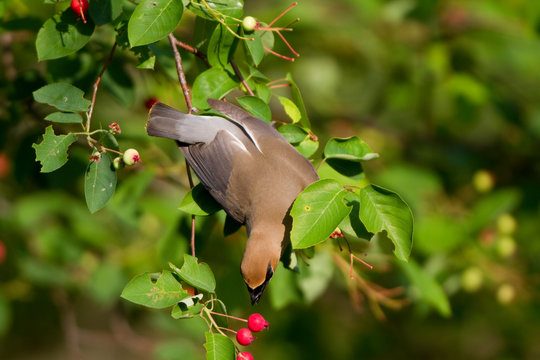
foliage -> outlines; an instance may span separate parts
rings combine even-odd
[[[195,109],[207,111],[207,97],[228,98],[256,116],[275,123],[283,136],[304,155],[313,159],[322,180],[306,190],[295,204],[294,226],[320,230],[292,234],[293,249],[285,254],[259,309],[280,330],[260,336],[265,339],[252,347],[256,358],[517,358],[536,358],[537,311],[535,283],[539,200],[536,144],[540,133],[537,59],[539,6],[535,2],[351,1],[302,3],[274,24],[269,21],[291,4],[283,2],[261,3],[230,1],[141,2],[92,0],[86,23],[70,10],[68,1],[9,0],[0,5],[1,22],[0,153],[0,334],[3,338],[0,357],[16,358],[47,350],[44,344],[60,344],[59,318],[68,339],[78,338],[88,352],[89,334],[98,321],[118,339],[130,339],[129,325],[146,336],[117,346],[134,358],[201,358],[205,350],[219,359],[217,348],[224,347],[224,357],[235,353],[234,343],[217,330],[229,326],[212,312],[229,313],[245,313],[249,307],[246,293],[235,265],[240,262],[243,233],[237,231],[223,240],[222,229],[231,225],[201,186],[189,191],[183,163],[173,142],[148,139],[144,133],[145,103],[155,98],[179,108],[187,108],[179,90],[175,58],[168,35],[173,29]],[[125,149],[138,147],[143,162],[123,169],[118,160]],[[190,214],[196,214],[197,257],[206,265],[189,256]],[[297,15],[301,21],[280,34],[296,49],[289,49],[278,33],[264,29],[289,23]],[[266,20],[251,32],[240,27],[243,14]],[[164,311],[146,311],[119,298],[121,294],[134,303],[170,309],[172,317],[163,317]],[[302,54],[293,65],[271,53],[296,54]],[[372,270],[354,265],[364,260],[375,266]],[[404,202],[409,204],[415,219],[414,234],[410,226],[413,217]],[[200,51],[197,55],[186,44]]]

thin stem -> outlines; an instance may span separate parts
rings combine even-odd
[[[223,19],[226,15],[223,14],[211,8],[205,0],[201,0],[207,9],[214,17],[218,22],[225,26],[226,29],[232,34],[236,37],[242,40],[245,40],[254,41],[254,38],[251,38],[243,37],[234,32]],[[233,19],[239,22],[241,22],[241,20],[234,18]]]
[[[277,33],[286,45],[295,56],[300,56],[300,54],[296,52],[285,38],[281,33],[280,31],[277,31]]]
[[[272,50],[265,46],[263,46],[264,49],[272,54],[276,56],[292,62],[294,61],[294,58],[287,57],[276,52]]]
[[[248,92],[250,96],[255,96],[253,92],[249,86],[246,81],[243,77],[237,66],[235,62],[231,58],[230,63],[236,75],[244,86]]]
[[[213,326],[214,326],[219,333],[225,336],[225,335],[221,330],[221,329],[217,324],[213,318],[211,314],[211,311],[205,307],[201,310],[203,311],[207,314],[208,318]]]
[[[268,87],[272,89],[276,88],[280,88],[291,87],[291,85],[289,84],[278,84],[276,85],[271,85]]]
[[[316,170],[320,170],[318,169],[323,165],[321,164],[325,163],[327,158],[323,158],[322,160],[318,165],[316,169]]]
[[[248,320],[233,316],[216,312],[212,311],[210,311],[210,313],[215,315],[222,316],[229,318],[234,319],[239,321],[248,322]]]
[[[270,27],[278,20],[294,7],[297,5],[297,2],[296,2],[291,5],[277,17],[269,24],[268,23],[268,27]]]

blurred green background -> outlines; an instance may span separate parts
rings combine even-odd
[[[286,18],[301,18],[287,38],[301,55],[293,64],[268,56],[260,70],[278,80],[290,70],[301,89],[316,134],[323,142],[330,137],[358,135],[382,156],[364,166],[369,180],[396,191],[411,205],[415,218],[413,262],[439,283],[450,301],[451,316],[430,295],[390,261],[370,274],[358,267],[361,275],[386,288],[404,286],[407,305],[400,310],[384,309],[385,320],[378,319],[366,300],[350,301],[345,276],[335,269],[326,271],[331,284],[314,302],[298,301],[298,287],[272,287],[256,310],[264,315],[273,326],[248,349],[259,359],[540,359],[540,116],[540,2],[523,0],[477,1],[364,0],[302,1]],[[119,299],[123,287],[135,274],[162,270],[170,260],[179,264],[188,247],[190,217],[176,210],[188,187],[182,157],[173,142],[145,136],[146,100],[152,97],[184,109],[170,55],[158,56],[157,72],[135,70],[136,60],[126,52],[118,51],[97,95],[94,125],[105,127],[115,120],[122,128],[120,148],[137,147],[144,163],[120,172],[118,190],[106,208],[91,216],[84,201],[82,176],[89,158],[84,143],[72,147],[68,165],[51,174],[41,174],[31,144],[37,141],[47,123],[42,118],[52,110],[34,102],[31,93],[48,82],[65,80],[91,93],[91,86],[113,42],[112,30],[98,28],[91,43],[73,56],[38,64],[34,46],[37,30],[56,8],[41,1],[6,0],[0,3],[0,262],[0,359],[203,359],[204,323],[198,319],[174,321],[166,311],[150,311]],[[197,256],[212,267],[217,277],[217,291],[231,313],[245,317],[253,312],[238,269],[244,245],[244,231],[223,239],[223,214],[197,219]],[[246,1],[244,14],[269,22],[291,3],[280,1]],[[190,43],[194,20],[186,15],[178,30],[178,38]],[[194,59],[183,53],[189,84],[198,73]],[[273,118],[286,120],[277,106]],[[288,52],[282,43],[275,49]]]

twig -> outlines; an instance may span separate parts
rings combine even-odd
[[[190,93],[185,76],[182,64],[182,60],[179,52],[177,46],[179,41],[178,41],[171,32],[168,36],[174,55],[175,62],[179,81],[181,85],[183,94],[185,99],[188,110],[188,114],[191,114],[193,110],[197,111],[193,107]],[[191,251],[192,256],[195,257],[196,256],[195,245],[195,215],[191,215],[191,237],[190,241]],[[185,161],[189,184],[192,190],[194,186],[192,178],[190,167],[186,159]]]
[[[236,75],[240,80],[248,92],[250,96],[255,96],[253,92],[243,77],[237,66],[235,62],[231,58],[230,63]]]
[[[196,48],[183,42],[178,40],[179,39],[175,39],[176,43],[176,45],[193,54],[198,57],[205,63],[207,67],[211,67],[211,66],[208,61],[207,56]]]

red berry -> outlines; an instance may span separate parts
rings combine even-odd
[[[71,3],[71,10],[77,15],[81,17],[86,24],[85,14],[87,13],[89,6],[89,4],[87,0],[72,0]]]
[[[265,320],[261,314],[255,313],[248,318],[248,326],[250,330],[254,332],[258,332],[269,327],[270,324]]]
[[[187,292],[192,296],[195,296],[196,295],[195,288],[189,285],[182,285],[183,289]]]
[[[7,255],[7,251],[5,246],[3,242],[0,239],[0,264],[6,259]]]
[[[252,343],[255,338],[252,334],[252,332],[247,328],[242,328],[237,332],[236,337],[237,342],[241,345],[246,346]]]
[[[242,352],[237,356],[237,360],[253,360],[253,357],[251,353],[247,352]]]
[[[154,97],[149,97],[145,102],[145,107],[149,110],[160,100]]]

